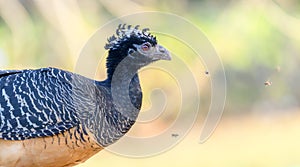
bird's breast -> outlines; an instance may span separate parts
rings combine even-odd
[[[35,167],[33,166],[41,167],[39,166],[49,167],[72,166],[83,162],[98,152],[103,148],[96,143],[93,138],[86,138],[86,141],[82,141],[72,135],[76,128],[74,128],[62,134],[59,134],[55,136],[47,137],[33,138],[25,140],[4,140],[0,139],[0,166],[11,167],[22,167],[28,166]]]

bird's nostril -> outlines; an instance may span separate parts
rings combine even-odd
[[[167,51],[162,47],[160,45],[159,50],[160,52],[165,53]]]

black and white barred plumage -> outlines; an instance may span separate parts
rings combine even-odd
[[[140,31],[137,27],[126,27],[123,25],[117,29],[117,37],[111,37],[106,47],[109,51],[107,62],[107,68],[108,78],[104,81],[95,81],[74,73],[54,68],[45,68],[33,70],[0,70],[0,139],[9,140],[23,140],[32,138],[52,136],[65,132],[72,128],[76,128],[78,138],[85,140],[84,136],[91,133],[99,145],[103,146],[107,146],[113,143],[125,134],[134,123],[141,106],[142,98],[142,94],[137,73],[138,69],[154,61],[161,59],[170,60],[169,53],[162,47],[157,45],[156,39],[145,30]],[[116,99],[112,98],[112,82],[116,69],[129,55],[128,63],[122,66],[122,73],[117,75],[119,77],[114,88],[121,90]],[[126,105],[118,108],[114,103],[117,99],[123,104],[130,103],[137,109],[134,110]],[[125,98],[122,89],[129,89],[130,100],[124,102]],[[128,117],[122,113],[124,111],[129,113],[134,117]],[[130,80],[129,85],[124,85],[126,80]],[[132,54],[129,50],[134,50],[137,54]],[[145,46],[153,50],[145,50]]]
[[[74,74],[54,68],[44,68],[42,69],[34,70],[12,71],[0,71],[0,117],[0,138],[11,140],[21,140],[36,137],[41,137],[53,135],[78,125],[79,121],[74,102],[76,95],[72,93],[72,89],[74,89],[74,83],[72,83],[72,78]]]

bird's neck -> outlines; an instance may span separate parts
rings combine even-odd
[[[114,73],[110,75],[108,75],[108,77],[106,81],[110,88],[110,91],[112,96],[112,100],[117,111],[132,120],[135,121],[136,118],[139,112],[141,107],[142,95],[139,78],[138,75],[138,67],[131,66],[126,64],[121,64],[115,69],[110,71],[114,71]]]
[[[123,136],[131,127],[134,124],[139,112],[141,108],[142,100],[142,93],[139,80],[138,73],[138,68],[125,63],[124,64],[112,65],[108,66],[108,78],[103,82],[98,83],[99,88],[103,90],[104,86],[108,94],[101,100],[98,101],[106,101],[107,106],[100,106],[105,108],[104,109],[100,109],[95,115],[94,121],[97,122],[97,127],[93,130],[98,143],[103,146],[107,146],[113,143]]]

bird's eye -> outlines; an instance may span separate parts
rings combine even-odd
[[[128,54],[130,55],[134,53],[134,49],[130,48],[129,47]]]
[[[151,45],[151,44],[147,42],[148,43],[144,43],[141,47],[142,50],[144,51],[148,51],[150,49]]]

